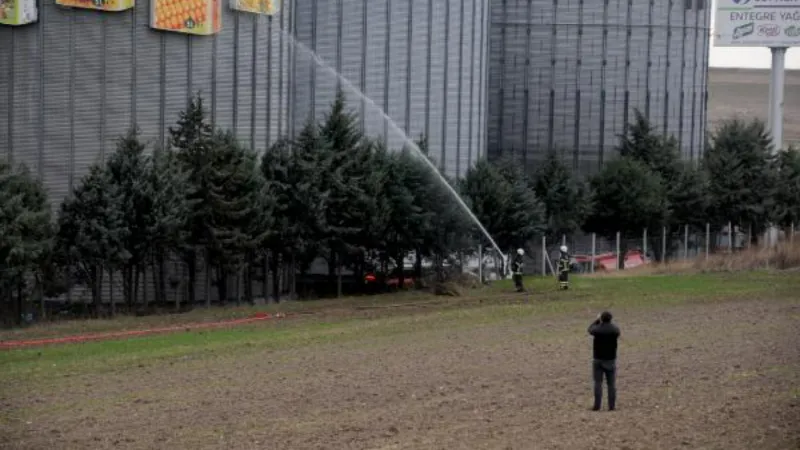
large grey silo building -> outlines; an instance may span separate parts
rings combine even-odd
[[[488,0],[416,0],[409,2],[385,0],[284,0],[275,17],[232,11],[224,1],[221,31],[215,36],[197,36],[152,30],[149,21],[149,1],[141,0],[131,11],[107,12],[57,6],[54,0],[41,0],[38,22],[17,27],[0,26],[0,156],[28,166],[43,179],[54,203],[61,201],[92,164],[114,149],[114,141],[134,123],[153,144],[165,144],[168,129],[192,92],[202,92],[216,125],[234,130],[242,141],[261,151],[278,138],[296,132],[310,115],[319,118],[334,98],[336,79],[317,64],[312,68],[308,54],[292,44],[287,36],[293,34],[374,101],[375,106],[349,94],[349,106],[364,117],[365,131],[375,137],[384,137],[393,148],[402,145],[399,132],[378,115],[384,107],[399,129],[415,137],[423,133],[429,136],[431,154],[448,174],[461,174],[484,153],[486,113]]]
[[[281,29],[291,29],[291,2],[287,3],[279,14],[272,16],[235,12],[223,5],[221,30],[216,36],[194,36],[178,33],[156,31],[150,28],[148,2],[140,0],[133,9],[120,12],[107,12],[57,6],[54,0],[41,0],[38,23],[14,27],[0,25],[0,156],[25,164],[43,180],[54,204],[58,204],[92,164],[114,149],[115,140],[134,124],[138,125],[144,138],[156,145],[166,143],[168,127],[175,123],[190,94],[201,92],[215,125],[233,130],[242,142],[260,150],[287,133],[289,126],[289,60],[291,48]]]
[[[215,36],[194,36],[150,29],[148,0],[142,0],[130,11],[104,12],[55,6],[55,0],[40,0],[38,22],[21,26],[0,26],[0,156],[27,165],[42,178],[54,202],[59,202],[93,162],[113,150],[114,140],[135,122],[152,143],[164,144],[170,126],[192,92],[203,92],[216,125],[233,129],[242,141],[261,151],[278,138],[296,132],[309,117],[320,118],[332,102],[338,80],[321,65],[311,63],[308,53],[290,44],[291,34],[371,99],[366,102],[346,89],[350,107],[361,113],[365,131],[395,147],[402,145],[398,129],[414,137],[427,134],[432,156],[448,174],[462,174],[478,157],[514,153],[533,163],[550,147],[564,149],[577,168],[590,171],[613,153],[616,137],[636,106],[648,114],[655,123],[680,138],[686,157],[698,157],[704,132],[709,11],[703,0],[284,0],[277,15],[269,16],[232,11],[224,1],[221,30]],[[385,109],[397,128],[381,117],[379,109]]]
[[[320,118],[329,108],[338,86],[342,86],[351,108],[360,113],[364,130],[368,135],[384,139],[391,149],[402,147],[404,134],[416,139],[421,133],[428,137],[431,156],[446,174],[463,175],[472,163],[485,154],[486,91],[488,67],[487,59],[489,0],[295,0],[295,33],[299,41],[318,54],[327,66],[342,74],[353,87],[349,87],[302,50],[297,52],[292,65],[294,75],[291,94],[295,127],[300,127],[311,117]],[[359,98],[355,91],[362,91],[370,100]],[[395,124],[381,116],[381,110],[385,111]]]
[[[550,149],[558,150],[576,171],[591,173],[604,161],[614,157],[619,135],[638,108],[654,125],[679,139],[684,157],[695,159],[703,152],[706,116],[708,50],[710,31],[710,2],[706,0],[491,0],[488,148],[489,156],[511,155],[534,167]]]

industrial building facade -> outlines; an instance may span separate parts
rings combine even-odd
[[[0,157],[25,164],[42,179],[54,202],[62,200],[92,164],[114,150],[115,140],[135,123],[152,145],[165,145],[169,128],[192,93],[202,92],[215,125],[233,130],[242,142],[261,152],[278,138],[294,134],[311,118],[322,118],[339,86],[370,136],[383,138],[393,149],[403,145],[403,136],[428,135],[431,155],[447,175],[462,175],[480,157],[511,154],[532,166],[551,148],[560,149],[575,168],[588,174],[613,155],[613,147],[635,107],[646,113],[655,124],[679,138],[687,159],[701,155],[704,134],[710,7],[705,0],[287,0],[267,15],[232,9],[226,0],[205,36],[163,30],[164,22],[151,19],[157,0],[139,0],[131,9],[113,12],[56,5],[67,0],[37,0],[38,20],[19,26],[0,25]],[[195,0],[217,5],[220,0]]]
[[[711,4],[704,0],[491,0],[490,94],[489,99],[488,152],[492,155],[509,154],[533,167],[551,150],[557,150],[579,173],[592,173],[606,160],[615,156],[615,150],[626,123],[632,120],[636,109],[648,117],[653,125],[678,139],[684,158],[695,159],[702,154],[705,137],[708,53],[709,48]]]
[[[236,12],[221,7],[224,26],[215,36],[198,36],[152,30],[149,25],[148,1],[140,1],[133,9],[119,12],[98,11],[58,6],[54,0],[39,0],[39,22],[16,27],[0,26],[0,156],[26,165],[43,180],[53,202],[58,204],[87,171],[89,166],[114,150],[116,140],[134,124],[138,126],[144,138],[153,145],[165,145],[169,126],[174,125],[190,94],[200,93],[205,100],[211,117],[217,126],[233,130],[241,141],[260,150],[289,131],[290,44],[281,29],[290,30],[291,2],[274,16]]]
[[[359,110],[367,134],[384,138],[390,148],[402,147],[406,135],[414,139],[423,134],[427,136],[431,155],[448,175],[461,176],[485,152],[487,57],[489,0],[295,0],[297,38],[324,61],[324,65],[310,57],[302,48],[297,50],[292,88],[295,122],[300,125],[310,117],[321,117],[330,104],[338,86],[342,86],[351,104]],[[341,82],[334,72],[341,73],[353,86]],[[362,91],[369,100],[357,94]]]

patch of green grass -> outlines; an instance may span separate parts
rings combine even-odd
[[[402,292],[394,294],[354,297],[325,300],[287,302],[275,305],[216,307],[208,309],[201,307],[187,313],[140,317],[120,316],[114,319],[76,320],[42,324],[20,329],[0,330],[0,340],[33,339],[91,333],[97,333],[176,326],[194,323],[244,318],[259,312],[278,313],[323,313],[332,309],[347,310],[369,307],[378,308],[398,304],[409,305],[434,303],[440,306],[457,306],[464,303],[473,303],[480,299],[491,301],[499,296],[514,297],[512,281],[503,280],[481,289],[467,290],[461,298],[437,297],[423,291]],[[778,288],[800,288],[800,282],[792,282],[792,276],[763,272],[754,273],[691,275],[667,275],[596,277],[573,277],[572,289],[566,293],[556,290],[557,284],[553,277],[528,277],[525,282],[533,300],[560,300],[566,297],[610,302],[612,306],[614,298],[640,295],[644,302],[668,301],[673,297],[711,293],[745,294],[751,292],[761,292],[773,284]]]
[[[555,280],[542,278],[525,280],[531,295],[512,294],[510,283],[503,281],[444,303],[438,308],[412,314],[398,314],[368,319],[355,317],[325,318],[325,302],[309,304],[297,303],[292,306],[298,311],[308,308],[314,308],[322,317],[300,321],[290,320],[250,325],[237,328],[173,333],[123,340],[102,341],[5,351],[0,351],[0,383],[28,380],[43,380],[72,374],[114,372],[128,367],[181,358],[199,358],[236,355],[273,349],[287,349],[313,345],[359,341],[364,343],[387,338],[407,338],[415,334],[493,325],[502,322],[528,321],[536,317],[582,313],[588,308],[594,311],[604,308],[645,308],[674,306],[689,302],[721,301],[740,298],[791,299],[800,287],[800,277],[774,273],[749,273],[732,275],[704,275],[585,278],[576,277],[569,292],[557,291]],[[362,300],[352,299],[331,301],[327,304],[334,308],[353,307],[361,304],[388,305],[398,301],[397,297],[389,295]],[[407,294],[401,297],[401,303],[431,301],[433,297]]]
[[[114,318],[65,320],[54,322],[46,322],[29,327],[4,330],[0,330],[0,340],[17,340],[46,338],[91,333],[101,333],[180,326],[190,324],[248,318],[259,312],[273,313],[310,313],[333,308],[351,308],[356,305],[361,306],[378,306],[396,302],[412,302],[427,301],[432,298],[428,293],[417,291],[386,295],[378,295],[354,297],[348,297],[340,299],[305,301],[290,301],[274,304],[253,306],[249,305],[205,308],[200,306],[191,311],[182,313],[165,313],[160,315],[136,316],[121,314]]]

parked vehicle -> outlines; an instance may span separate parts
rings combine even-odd
[[[364,283],[374,291],[379,291],[385,288],[392,290],[397,290],[400,286],[399,275],[396,270],[386,276],[376,272],[368,272],[364,277]],[[409,289],[414,287],[416,281],[412,273],[405,272],[403,278],[403,289]]]
[[[594,256],[594,264],[595,272],[606,271],[614,271],[618,270],[618,261],[616,252],[606,252]],[[640,249],[626,251],[624,258],[624,269],[630,269],[651,263],[651,261]],[[591,272],[591,267],[592,259],[591,255],[573,255],[574,262],[572,272],[586,273]]]

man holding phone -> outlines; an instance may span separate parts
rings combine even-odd
[[[615,409],[616,395],[616,367],[617,347],[620,330],[616,325],[611,323],[612,313],[605,311],[599,315],[595,321],[588,327],[588,333],[594,337],[593,350],[594,411],[600,410],[602,402],[602,383],[605,376],[608,389],[608,408],[611,412]]]

